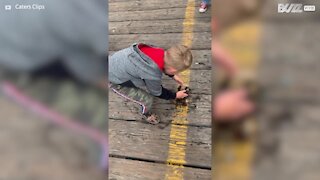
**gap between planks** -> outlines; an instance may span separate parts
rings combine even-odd
[[[205,128],[212,128],[212,126],[210,125],[205,125],[189,124],[184,124],[174,123],[170,122],[170,126],[171,124],[178,125],[185,125],[190,127]],[[142,122],[135,119],[131,119],[117,118],[109,118],[110,120],[123,121],[132,122],[136,122],[144,124],[147,124],[147,122]],[[160,122],[159,125],[166,125],[167,123]],[[159,129],[163,129],[161,128],[159,127]]]
[[[130,160],[135,161],[139,161],[152,163],[161,164],[167,165],[167,161],[154,160],[142,158],[133,157],[121,155],[110,154],[109,157],[113,158],[122,159]],[[213,169],[209,166],[205,166],[193,164],[185,163],[187,164],[183,164],[184,167],[187,167],[197,169],[209,170]],[[182,165],[181,164],[175,163],[177,164],[171,164],[178,167]]]

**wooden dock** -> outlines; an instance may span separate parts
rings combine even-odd
[[[246,120],[244,124],[238,123],[231,123],[229,128],[216,128],[214,135],[214,146],[215,144],[214,160],[215,170],[213,178],[219,180],[231,180],[235,179],[244,180],[248,180],[252,179],[252,164],[254,159],[255,147],[255,133],[250,131],[246,133],[245,137],[241,138],[238,137],[235,132],[240,129],[243,133],[245,125],[251,129],[256,127],[256,117],[251,117]],[[221,33],[220,37],[215,37],[220,41],[221,45],[234,59],[241,73],[251,74],[256,75],[258,60],[259,62],[258,46],[261,28],[260,22],[255,19],[249,19],[251,20],[244,21]],[[237,83],[242,83],[242,79],[236,79]]]
[[[261,105],[261,113],[258,118],[262,135],[259,139],[258,149],[259,161],[254,167],[256,177],[265,177],[266,173],[272,175],[267,178],[258,178],[262,180],[267,179],[302,179],[306,180],[319,179],[320,157],[319,151],[320,147],[319,141],[320,135],[319,127],[320,123],[319,114],[320,116],[320,88],[319,79],[320,73],[319,69],[320,65],[319,56],[320,49],[319,44],[320,37],[319,30],[320,26],[319,19],[319,11],[310,13],[303,13],[297,17],[289,13],[287,17],[280,14],[270,12],[277,3],[269,1],[266,8],[269,13],[265,15],[265,21],[263,29],[262,43],[263,53],[261,56],[261,61],[259,73],[260,80],[264,87],[264,100]],[[320,6],[320,1],[306,1],[303,3],[311,3],[317,7]],[[304,34],[302,38],[298,34]]]
[[[143,122],[138,112],[139,108],[136,104],[128,102],[111,92],[109,94],[109,151],[110,155],[109,179],[119,180],[170,179],[211,179],[211,92],[211,55],[210,46],[211,42],[210,21],[211,12],[203,14],[198,13],[198,2],[191,0],[166,0],[162,1],[152,0],[137,0],[133,1],[109,0],[109,50],[111,54],[115,51],[125,48],[136,42],[150,43],[167,49],[174,44],[184,44],[190,46],[195,60],[189,72],[182,74],[183,78],[189,85],[192,90],[189,103],[187,107],[176,106],[174,101],[155,100],[154,109],[162,118],[162,122],[156,126]],[[174,81],[168,78],[164,78],[163,83],[165,87],[175,90],[177,86]]]
[[[319,179],[319,144],[316,140],[320,138],[319,127],[319,95],[320,91],[319,80],[319,68],[318,53],[320,49],[317,45],[320,37],[318,31],[320,25],[318,19],[319,13],[305,13],[298,16],[292,13],[285,16],[274,11],[277,2],[268,1],[264,3],[265,14],[259,18],[244,19],[220,33],[220,37],[213,37],[219,40],[221,44],[235,59],[241,71],[249,71],[255,78],[260,91],[257,103],[259,110],[256,116],[247,120],[256,133],[247,134],[246,138],[237,138],[231,135],[233,129],[214,129],[214,179],[228,180],[239,179],[244,180],[257,179],[261,180],[270,179]],[[227,20],[219,17],[227,17],[222,15],[217,16],[221,24],[226,24]],[[221,8],[226,1],[220,1],[221,5],[214,5]],[[304,34],[302,39],[299,33]]]

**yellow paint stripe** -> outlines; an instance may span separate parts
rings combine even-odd
[[[215,140],[214,163],[215,170],[213,174],[214,179],[219,180],[248,180],[252,179],[252,164],[255,151],[254,137],[245,140],[239,141],[229,136],[226,136],[222,138]],[[252,71],[255,72],[257,68],[258,60],[259,62],[259,47],[260,31],[260,26],[259,22],[255,21],[249,21],[251,22],[244,23],[224,33],[221,38],[221,42],[223,47],[235,58],[236,62],[242,70]],[[248,123],[252,123],[255,127],[255,119],[250,119]],[[231,133],[229,132],[222,132],[225,133]]]
[[[186,162],[185,158],[186,154],[186,144],[188,128],[187,126],[188,122],[187,120],[188,110],[188,106],[177,106],[174,114],[171,127],[169,147],[167,162],[168,164],[165,179],[170,180],[180,180],[184,179],[184,168],[183,166]],[[195,10],[195,0],[188,0],[188,2],[185,13],[185,18],[183,24],[183,33],[182,44],[191,47],[193,39],[194,18]],[[187,84],[189,84],[190,78],[190,70],[186,70],[180,74],[182,80]]]

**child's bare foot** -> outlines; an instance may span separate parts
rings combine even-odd
[[[157,115],[153,113],[148,114],[144,115],[144,118],[148,123],[153,124],[154,124],[154,125],[159,123],[160,121],[160,117]]]

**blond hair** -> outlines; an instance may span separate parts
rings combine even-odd
[[[181,45],[176,45],[174,46],[173,46],[166,51],[166,54],[164,59],[165,63],[165,68],[170,67],[174,68],[175,69],[179,72],[180,72],[189,68],[192,64],[192,59],[193,59],[191,51],[187,46]]]

